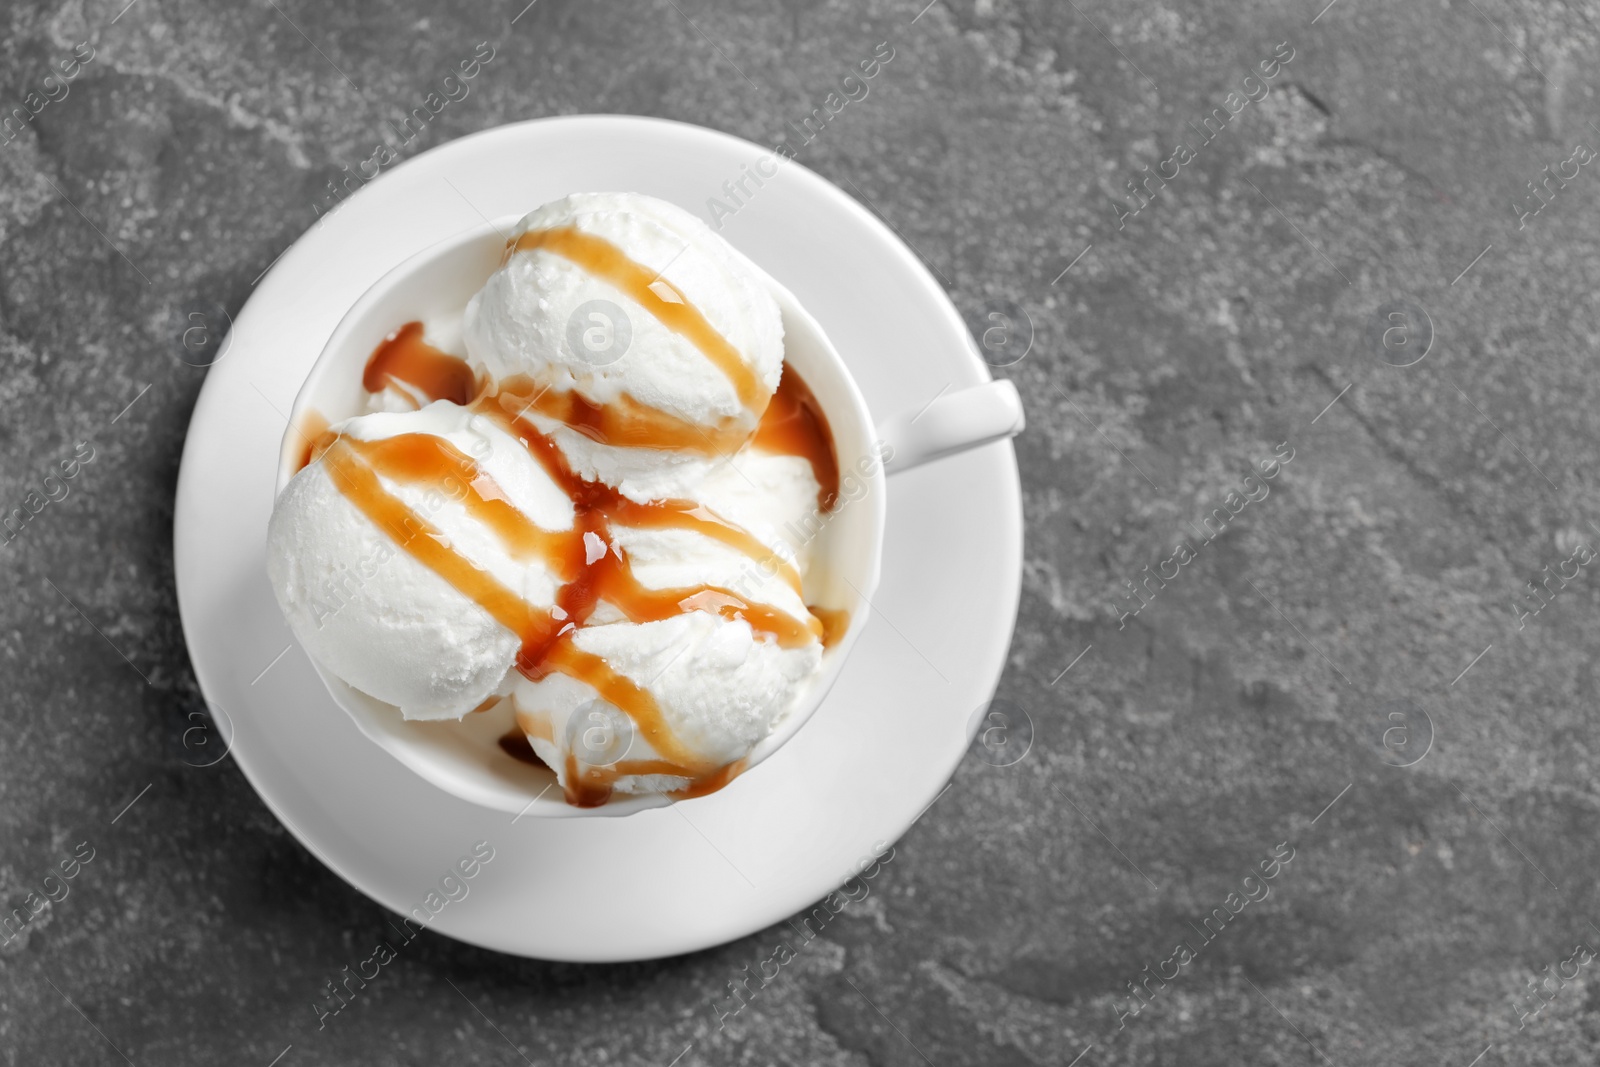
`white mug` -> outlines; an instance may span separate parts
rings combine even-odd
[[[762,274],[782,312],[786,361],[794,366],[815,395],[831,426],[842,478],[855,474],[860,484],[853,493],[842,493],[822,532],[815,571],[822,578],[816,602],[848,610],[850,621],[845,634],[823,653],[821,672],[796,694],[788,713],[745,759],[746,770],[771,755],[794,735],[822,702],[866,622],[879,577],[886,516],[886,475],[1013,435],[1024,427],[1018,390],[1008,381],[994,381],[941,396],[920,411],[876,425],[845,363],[820,326],[784,287]],[[502,262],[506,237],[519,219],[510,218],[452,237],[416,254],[379,279],[339,322],[296,398],[280,454],[276,491],[280,493],[304,462],[309,427],[337,423],[367,411],[362,369],[380,341],[407,322],[456,315]],[[335,702],[349,714],[363,734],[427,781],[455,796],[495,810],[539,817],[619,816],[672,802],[664,794],[615,794],[605,806],[580,808],[566,804],[551,772],[519,762],[501,750],[497,741],[515,724],[507,701],[500,709],[445,722],[406,721],[397,708],[354,689],[310,657]]]

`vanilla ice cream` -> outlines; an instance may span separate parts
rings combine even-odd
[[[816,507],[818,484],[804,460],[747,450],[698,487],[700,508],[743,534],[723,532],[735,545],[699,529],[631,526],[625,510],[609,528],[609,547],[628,559],[632,579],[648,593],[668,590],[681,612],[659,620],[633,621],[617,605],[601,600],[586,625],[569,636],[580,665],[596,658],[644,697],[635,697],[627,716],[617,716],[605,690],[606,671],[598,683],[584,671],[551,673],[535,681],[520,677],[512,690],[519,723],[535,751],[573,792],[589,776],[620,793],[683,790],[699,775],[739,760],[778,724],[822,659],[821,629],[805,603],[803,579],[811,546],[793,541],[803,516]]]
[[[548,610],[561,583],[548,561],[534,554],[513,552],[466,507],[475,482],[493,486],[528,522],[548,531],[572,530],[574,505],[516,439],[482,416],[442,400],[413,412],[368,414],[333,428],[350,442],[373,443],[413,435],[444,444],[459,457],[459,470],[436,479],[403,482],[379,473],[381,489],[405,506],[415,520],[410,529],[389,530],[352,501],[338,464],[347,444],[340,444],[295,476],[280,496],[269,524],[268,574],[281,607],[297,638],[326,668],[356,688],[399,708],[408,719],[458,718],[505,690],[522,639],[492,614],[402,547],[407,537],[445,537],[454,550],[524,602]],[[344,458],[370,469],[358,455]]]
[[[528,394],[541,396],[531,412],[540,429],[554,438],[579,472],[641,501],[672,494],[738,447],[756,425],[778,383],[783,367],[782,315],[759,270],[698,218],[672,204],[635,194],[576,194],[542,207],[525,217],[512,232],[508,260],[466,307],[463,333],[470,361],[481,373],[503,383],[522,381]],[[573,405],[605,414],[599,434],[570,425]]]
[[[406,324],[375,351],[364,376],[370,413],[339,424],[280,496],[269,530],[269,577],[294,634],[327,671],[415,719],[457,719],[509,696],[517,725],[576,805],[602,803],[614,791],[694,795],[723,785],[790,711],[821,665],[825,628],[807,598],[816,550],[805,530],[837,490],[838,473],[825,418],[801,380],[784,363],[782,317],[761,273],[695,217],[662,201],[626,194],[584,194],[541,207],[515,227],[505,261],[456,319]]]

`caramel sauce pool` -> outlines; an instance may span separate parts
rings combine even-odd
[[[407,384],[433,400],[444,399],[460,405],[467,405],[478,392],[476,376],[465,362],[441,352],[423,340],[423,324],[414,320],[406,324],[383,341],[373,352],[364,369],[363,386],[371,394],[381,393],[392,381]]]
[[[498,746],[504,753],[517,761],[541,768],[548,767],[535,752],[527,735],[519,729],[514,728],[498,739]]]
[[[298,446],[300,450],[295,468],[296,472],[313,462],[326,446],[330,425],[326,417],[314,410],[307,410],[294,427]]]

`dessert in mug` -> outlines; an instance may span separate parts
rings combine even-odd
[[[840,475],[827,419],[803,380],[785,363],[782,316],[759,271],[697,218],[669,204],[636,194],[582,194],[546,205],[526,216],[510,235],[504,261],[457,317],[402,325],[374,351],[363,375],[369,410],[307,440],[304,463],[276,502],[269,529],[268,572],[279,603],[300,643],[329,672],[410,719],[453,720],[512,701],[518,733],[501,744],[551,767],[573,805],[602,805],[614,791],[692,796],[720,788],[795,705],[848,620],[807,597],[821,566],[816,517],[837,504]]]

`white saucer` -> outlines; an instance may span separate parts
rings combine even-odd
[[[875,611],[828,699],[788,745],[717,794],[623,818],[551,820],[504,815],[463,802],[426,783],[368,740],[333,702],[279,615],[264,572],[265,535],[285,414],[337,321],[378,277],[407,256],[445,237],[579,190],[627,190],[662,196],[710,220],[706,201],[768,150],[698,127],[623,116],[538,120],[488,131],[436,148],[370,183],[284,253],[242,310],[196,404],[183,456],[175,513],[176,578],[185,636],[200,685],[232,735],[232,754],[265,802],[311,852],[363,893],[403,915],[421,904],[476,842],[489,841],[495,856],[430,923],[440,933],[499,951],[556,960],[615,961],[690,952],[756,932],[818,900],[897,838],[938,795],[963,755],[1004,665],[1019,598],[1022,526],[1019,480],[1011,444],[997,443],[891,477],[882,584],[873,599]],[[849,364],[877,421],[920,408],[941,392],[989,380],[962,321],[935,280],[888,228],[836,187],[789,162],[724,223],[721,233],[790,289],[821,323]]]

